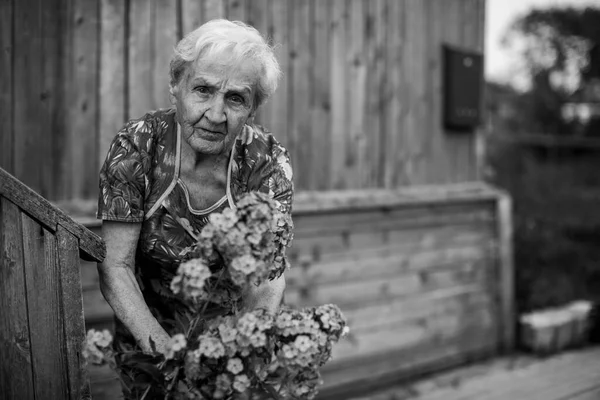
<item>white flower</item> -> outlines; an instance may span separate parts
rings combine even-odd
[[[226,367],[228,371],[235,375],[239,374],[243,369],[243,364],[240,358],[235,357],[237,358],[232,358],[228,360],[227,367]]]

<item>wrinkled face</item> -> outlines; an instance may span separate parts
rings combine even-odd
[[[246,122],[254,116],[254,96],[259,70],[253,63],[246,63],[242,65],[236,65],[225,57],[216,57],[212,59],[200,59],[188,66],[186,73],[177,86],[171,88],[172,101],[176,108],[178,121],[181,125],[183,138],[192,149],[198,153],[209,155],[227,155],[232,147],[236,137],[242,130]]]

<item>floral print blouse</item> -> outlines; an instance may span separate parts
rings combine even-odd
[[[283,212],[291,213],[293,192],[292,171],[288,153],[269,133],[260,127],[247,125],[236,139],[229,160],[226,194],[215,204],[205,210],[196,210],[191,207],[186,186],[179,178],[181,143],[182,139],[173,108],[150,112],[139,119],[130,121],[119,131],[112,143],[100,172],[100,189],[97,218],[104,220],[142,223],[136,254],[135,274],[149,309],[169,334],[174,333],[178,328],[173,321],[189,318],[188,308],[170,289],[170,283],[183,257],[182,250],[192,244],[207,221],[210,213],[229,207],[233,208],[242,194],[252,191],[258,191],[269,194],[279,201]],[[132,337],[122,324],[116,319],[116,341],[128,347],[136,344]],[[218,316],[228,311],[209,308],[208,314]]]

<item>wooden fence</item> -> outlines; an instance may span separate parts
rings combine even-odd
[[[474,180],[478,178],[474,135],[450,135],[441,125],[442,91],[442,43],[483,51],[484,0],[31,0],[5,0],[0,3],[0,88],[0,119],[3,124],[0,147],[0,165],[50,200],[92,199],[97,197],[97,174],[111,139],[126,120],[167,104],[168,64],[173,46],[185,34],[203,22],[219,16],[248,22],[279,43],[278,56],[285,74],[278,91],[257,118],[270,129],[291,151],[298,189],[392,188],[406,185],[452,183]]]
[[[81,353],[85,338],[79,258],[80,254],[90,261],[102,261],[105,254],[105,246],[101,239],[77,223],[4,171],[0,169],[0,290],[0,391],[0,398],[7,400],[58,399],[78,400],[90,398],[90,390],[85,363]]]

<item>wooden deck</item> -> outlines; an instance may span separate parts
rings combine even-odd
[[[495,359],[488,362],[454,370],[412,383],[391,388],[387,390],[361,397],[356,397],[348,400],[568,400],[600,400],[600,346],[563,353],[549,358],[541,359],[528,356],[518,356]]]
[[[600,400],[600,346],[567,352],[548,358],[542,359],[522,355],[509,357],[497,358],[490,361],[441,373],[409,384],[400,385],[381,392],[359,397],[351,398],[347,400],[568,400]],[[90,372],[92,383],[93,400],[111,400],[119,398],[120,393],[117,381],[107,367],[91,367]]]

